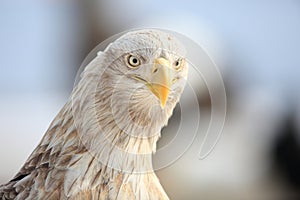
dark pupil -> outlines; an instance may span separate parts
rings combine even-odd
[[[176,61],[175,65],[178,66],[179,65],[179,61]]]
[[[133,58],[132,61],[135,65],[137,62],[138,62],[136,58]]]

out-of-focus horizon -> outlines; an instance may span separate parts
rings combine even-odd
[[[228,111],[222,137],[213,152],[203,160],[198,159],[199,147],[202,141],[196,140],[191,147],[180,159],[170,166],[158,171],[161,182],[171,199],[280,199],[299,198],[300,176],[300,105],[299,101],[300,71],[300,2],[294,0],[240,1],[236,0],[222,1],[158,1],[153,0],[139,1],[135,0],[87,1],[41,1],[35,0],[18,2],[14,0],[5,0],[0,3],[0,40],[1,44],[0,51],[1,68],[0,79],[0,184],[10,180],[19,169],[42,137],[50,123],[66,101],[72,89],[76,73],[82,61],[93,48],[102,41],[115,34],[133,28],[154,27],[173,30],[187,36],[202,46],[219,68],[225,83],[228,101]],[[201,121],[209,120],[209,96],[205,93],[199,94],[201,115]],[[197,86],[197,79],[193,84]]]

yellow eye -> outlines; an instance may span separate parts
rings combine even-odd
[[[183,59],[178,59],[174,62],[174,66],[175,70],[179,71],[180,70],[182,69],[183,61]]]
[[[133,68],[138,67],[141,63],[138,57],[132,55],[128,55],[130,56],[127,56],[127,63],[129,67]]]

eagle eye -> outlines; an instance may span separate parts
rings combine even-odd
[[[182,70],[183,65],[184,61],[181,57],[180,59],[178,59],[174,62],[174,66],[175,70],[179,71]]]
[[[126,61],[127,65],[131,68],[135,68],[138,67],[141,63],[139,58],[133,55],[129,55],[126,57]]]

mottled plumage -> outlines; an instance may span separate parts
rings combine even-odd
[[[184,59],[184,50],[180,43],[170,34],[158,30],[146,29],[127,33],[112,43],[89,64],[81,74],[81,79],[73,91],[68,101],[53,121],[39,144],[13,179],[0,187],[0,199],[115,199],[144,200],[168,199],[152,168],[151,155],[156,149],[156,143],[160,136],[160,130],[167,122],[183,90],[187,73],[187,65]]]

